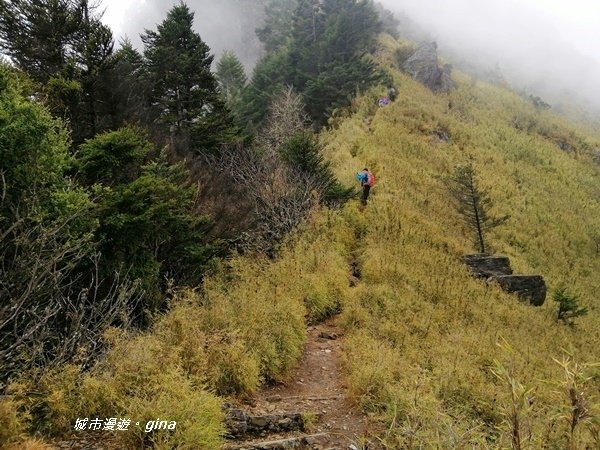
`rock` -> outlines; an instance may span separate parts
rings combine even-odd
[[[265,415],[250,415],[241,410],[230,407],[227,410],[225,422],[229,438],[237,438],[249,435],[258,436],[273,433],[279,433],[293,431],[303,431],[305,426],[302,414],[298,413],[275,414]]]
[[[228,434],[233,437],[238,436],[242,436],[246,434],[248,430],[248,423],[250,416],[243,411],[238,409],[231,408],[228,404],[223,408],[226,409],[225,425],[228,431]]]
[[[546,295],[546,286],[543,277],[539,275],[514,275],[508,257],[502,256],[483,254],[474,254],[464,256],[464,261],[472,275],[478,278],[484,278],[490,283],[497,282],[504,291],[518,295],[521,299],[529,301],[533,306],[540,306],[544,303]]]
[[[545,282],[542,276],[538,275],[499,275],[490,277],[490,281],[498,283],[505,292],[517,294],[522,300],[528,300],[533,306],[542,306],[545,300],[547,291]]]
[[[319,333],[319,338],[331,340],[337,340],[338,336],[336,333],[332,333],[324,331],[323,331]]]
[[[255,416],[250,418],[250,424],[254,427],[261,428],[265,428],[269,422],[269,421],[267,416]]]
[[[286,417],[279,419],[277,422],[278,427],[284,429],[289,428],[292,423],[292,419],[289,417]]]
[[[446,128],[442,127],[438,127],[433,131],[432,135],[440,141],[438,142],[449,142],[451,138],[449,131]]]
[[[403,65],[403,69],[411,75],[416,80],[422,83],[434,92],[449,92],[453,87],[453,83],[450,76],[452,68],[451,65],[446,65],[442,68],[438,67],[437,45],[435,42],[422,44],[417,50]]]
[[[599,165],[600,165],[600,148],[596,148],[595,150],[592,158],[595,163]]]
[[[464,260],[470,272],[476,277],[486,279],[493,276],[506,275],[512,275],[513,272],[511,267],[509,258],[504,256],[496,256],[485,254],[473,254],[464,256]]]

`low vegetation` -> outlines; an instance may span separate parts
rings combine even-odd
[[[548,112],[540,112],[506,89],[482,83],[471,84],[460,74],[454,75],[459,87],[447,96],[436,96],[392,68],[399,97],[393,105],[377,110],[371,120],[376,92],[355,103],[353,116],[326,134],[328,154],[339,177],[349,183],[355,167],[369,166],[379,176],[373,199],[363,214],[364,226],[359,255],[362,278],[342,313],[347,339],[345,366],[352,396],[363,409],[384,422],[387,430],[382,439],[391,448],[593,448],[598,446],[598,370],[594,363],[599,361],[596,307],[599,263],[594,243],[586,233],[600,212],[597,191],[600,174],[584,145],[577,154],[569,153],[539,134],[516,129],[510,118],[516,113],[535,116],[537,121],[562,133],[575,135],[592,148],[599,135],[580,130]],[[518,273],[542,273],[551,289],[563,284],[575,287],[579,295],[577,307],[589,309],[588,314],[577,318],[575,327],[566,327],[556,321],[556,303],[548,300],[542,308],[531,307],[491,286],[472,280],[460,262],[462,255],[475,251],[471,232],[455,212],[444,180],[470,154],[481,185],[495,202],[490,213],[500,217],[510,215],[504,226],[488,230],[488,248],[509,256]],[[452,138],[442,143],[433,132],[443,126]],[[394,66],[392,41],[384,43],[390,55],[382,63]]]
[[[273,131],[272,140],[258,140],[249,160],[280,169],[282,161],[328,180],[314,192],[300,192],[308,205],[278,237],[276,251],[261,253],[247,247],[228,258],[212,259],[212,248],[203,239],[208,220],[197,212],[197,190],[185,165],[170,161],[140,130],[127,126],[86,137],[84,126],[71,153],[64,126],[36,103],[26,99],[32,88],[7,67],[0,67],[0,106],[21,121],[16,129],[0,116],[2,159],[21,169],[8,149],[36,147],[39,159],[14,173],[1,169],[4,193],[0,202],[0,225],[30,223],[29,233],[15,226],[7,230],[24,233],[2,245],[2,263],[15,272],[31,269],[22,242],[61,254],[76,245],[84,265],[36,264],[53,269],[43,285],[45,292],[65,294],[65,275],[93,266],[95,254],[105,258],[92,280],[78,278],[74,297],[88,306],[108,297],[113,316],[79,340],[77,305],[60,301],[49,310],[17,303],[24,315],[12,316],[4,303],[0,337],[20,364],[3,366],[5,396],[0,399],[0,443],[18,448],[44,446],[26,436],[60,439],[73,434],[76,418],[130,417],[141,424],[161,418],[177,421],[177,429],[146,432],[142,424],[111,436],[121,448],[216,449],[223,443],[223,401],[251,395],[263,383],[288,379],[299,362],[308,325],[337,313],[345,333],[343,371],[351,400],[380,426],[379,443],[391,449],[442,448],[582,449],[600,446],[598,293],[600,288],[597,230],[600,213],[600,168],[592,162],[593,149],[600,147],[600,133],[574,125],[505,89],[455,73],[456,90],[437,96],[397,70],[409,46],[384,35],[378,43],[378,63],[397,89],[397,101],[381,109],[375,105],[387,86],[371,87],[353,101],[319,102],[309,111],[318,124],[328,119],[329,128],[316,137],[305,129],[304,119],[296,120],[292,142]],[[469,155],[480,188],[489,198],[486,214],[502,218],[502,227],[487,227],[485,250],[508,255],[517,273],[542,273],[556,299],[536,309],[496,287],[472,278],[460,262],[463,255],[474,251],[473,232],[453,205],[446,181]],[[213,130],[210,151],[222,140],[233,141],[234,129],[218,120],[188,123],[175,97],[162,121],[178,128],[183,141]],[[34,339],[21,342],[11,330],[39,311],[51,313],[35,333],[70,337],[65,358],[41,359],[54,353]],[[328,208],[350,195],[356,171],[366,166],[378,177],[366,209],[351,201],[336,209]],[[337,70],[307,74],[304,99],[330,96],[333,80],[352,81]],[[174,8],[160,30],[147,34],[149,61],[164,53],[162,34],[178,19],[192,19],[184,5]],[[307,36],[291,36],[290,49],[276,50],[256,69],[253,83],[300,46]],[[36,241],[54,235],[56,227],[69,230],[64,240]],[[0,289],[17,299],[15,284],[2,279]],[[381,80],[370,60],[361,60],[359,67]],[[85,290],[101,279],[118,288]],[[363,37],[368,48],[377,27],[367,13],[372,30]],[[278,138],[272,160],[260,160]],[[135,263],[118,278],[116,272],[133,257]],[[194,38],[198,50],[210,62],[202,42]],[[203,276],[201,288],[177,288],[175,284],[192,286]],[[36,189],[11,189],[16,181]],[[134,319],[145,325],[135,328],[124,326]],[[285,187],[292,180],[274,177]],[[191,98],[201,111],[202,98]],[[339,40],[346,34],[323,34]]]

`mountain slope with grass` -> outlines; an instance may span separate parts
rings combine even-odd
[[[342,316],[347,330],[346,367],[351,394],[363,409],[386,421],[388,431],[385,438],[390,448],[461,448],[474,445],[496,448],[593,448],[598,447],[598,368],[584,365],[600,361],[597,296],[600,285],[600,260],[593,238],[600,221],[600,169],[590,158],[598,144],[598,134],[584,131],[549,112],[536,110],[534,106],[507,90],[455,74],[456,89],[447,95],[435,95],[394,68],[394,54],[401,45],[390,41],[383,43],[382,63],[391,68],[398,93],[397,101],[387,108],[374,108],[376,95],[356,101],[354,114],[324,136],[338,177],[350,183],[353,171],[366,165],[379,176],[371,203],[364,212],[355,212],[363,222],[359,258],[362,276],[361,288],[346,302]],[[510,257],[516,273],[539,273],[545,277],[550,293],[544,306],[536,309],[495,287],[472,279],[461,262],[463,255],[476,251],[471,233],[464,229],[444,181],[456,166],[471,160],[480,184],[489,190],[497,216],[510,215],[508,222],[488,233],[491,250]],[[571,291],[590,312],[569,326],[557,319],[557,305],[551,294],[561,286]]]
[[[25,432],[57,440],[72,434],[77,418],[130,417],[143,426],[99,437],[116,448],[156,448],[215,449],[224,444],[223,402],[248,403],[262,384],[298,381],[293,378],[302,356],[308,325],[335,315],[342,332],[342,378],[348,399],[373,422],[369,438],[374,446],[393,449],[434,448],[530,448],[573,449],[596,448],[600,442],[598,395],[600,380],[599,320],[600,262],[595,239],[600,222],[600,168],[592,160],[600,135],[569,123],[549,111],[542,111],[508,90],[454,74],[455,89],[448,94],[434,94],[397,69],[396,54],[403,45],[386,36],[379,42],[378,61],[395,81],[397,100],[381,109],[375,100],[386,91],[383,85],[359,96],[351,107],[330,120],[330,128],[319,136],[336,177],[349,187],[355,183],[354,174],[367,165],[378,178],[366,209],[353,200],[340,209],[316,208],[305,223],[289,236],[274,259],[256,255],[236,256],[213,266],[201,289],[179,291],[171,301],[169,312],[158,318],[150,330],[132,335],[111,330],[105,338],[110,343],[105,357],[91,368],[69,365],[23,377],[8,388],[9,397],[0,403],[4,442],[17,442]],[[494,214],[511,218],[487,234],[489,249],[510,257],[515,272],[543,274],[550,292],[545,304],[537,308],[470,276],[461,258],[477,248],[453,206],[446,182],[456,165],[472,162],[478,179],[494,201]],[[561,287],[577,297],[588,313],[567,323],[559,319],[552,293]],[[145,431],[143,425],[158,418],[178,421],[176,430]]]

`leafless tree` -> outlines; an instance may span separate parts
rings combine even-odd
[[[301,96],[295,92],[291,86],[287,86],[275,98],[270,107],[264,127],[256,138],[256,146],[267,152],[276,152],[296,133],[308,129],[308,124],[310,124],[310,118],[305,111],[305,107]]]
[[[67,219],[51,225],[33,224],[27,219],[17,217],[10,225],[0,229],[0,362],[0,379],[4,379],[12,373],[38,365],[42,366],[68,361],[77,355],[80,363],[84,364],[100,350],[103,332],[111,325],[128,326],[131,319],[130,312],[139,300],[142,292],[136,284],[117,274],[104,281],[99,272],[100,258],[85,241],[65,238],[64,230],[83,212],[79,211]]]
[[[322,189],[317,180],[288,167],[277,152],[258,152],[251,148],[240,146],[223,149],[217,158],[212,159],[210,166],[229,176],[238,185],[243,187],[247,197],[253,205],[253,227],[245,232],[237,239],[237,244],[243,249],[250,249],[272,254],[278,242],[304,219],[312,207],[319,203],[319,193]]]
[[[283,237],[303,220],[313,206],[319,203],[320,195],[324,190],[323,182],[290,167],[281,157],[281,149],[296,132],[306,131],[310,122],[300,96],[289,86],[280,93],[271,105],[265,127],[259,133],[252,147],[240,145],[222,148],[219,155],[207,158],[205,162],[196,164],[204,197],[219,198],[218,202],[203,202],[212,216],[220,235],[229,234],[230,239],[238,248],[272,254]]]

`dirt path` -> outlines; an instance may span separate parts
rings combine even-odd
[[[249,412],[256,415],[289,413],[298,412],[315,414],[314,423],[308,428],[307,433],[324,434],[312,448],[341,449],[365,449],[365,436],[368,432],[366,417],[347,401],[341,375],[340,360],[342,349],[342,342],[340,338],[340,329],[336,325],[336,318],[332,318],[318,325],[309,327],[305,353],[295,376],[288,383],[265,387],[255,395],[255,403]],[[276,436],[280,438],[287,436]],[[372,444],[369,448],[374,448]]]

